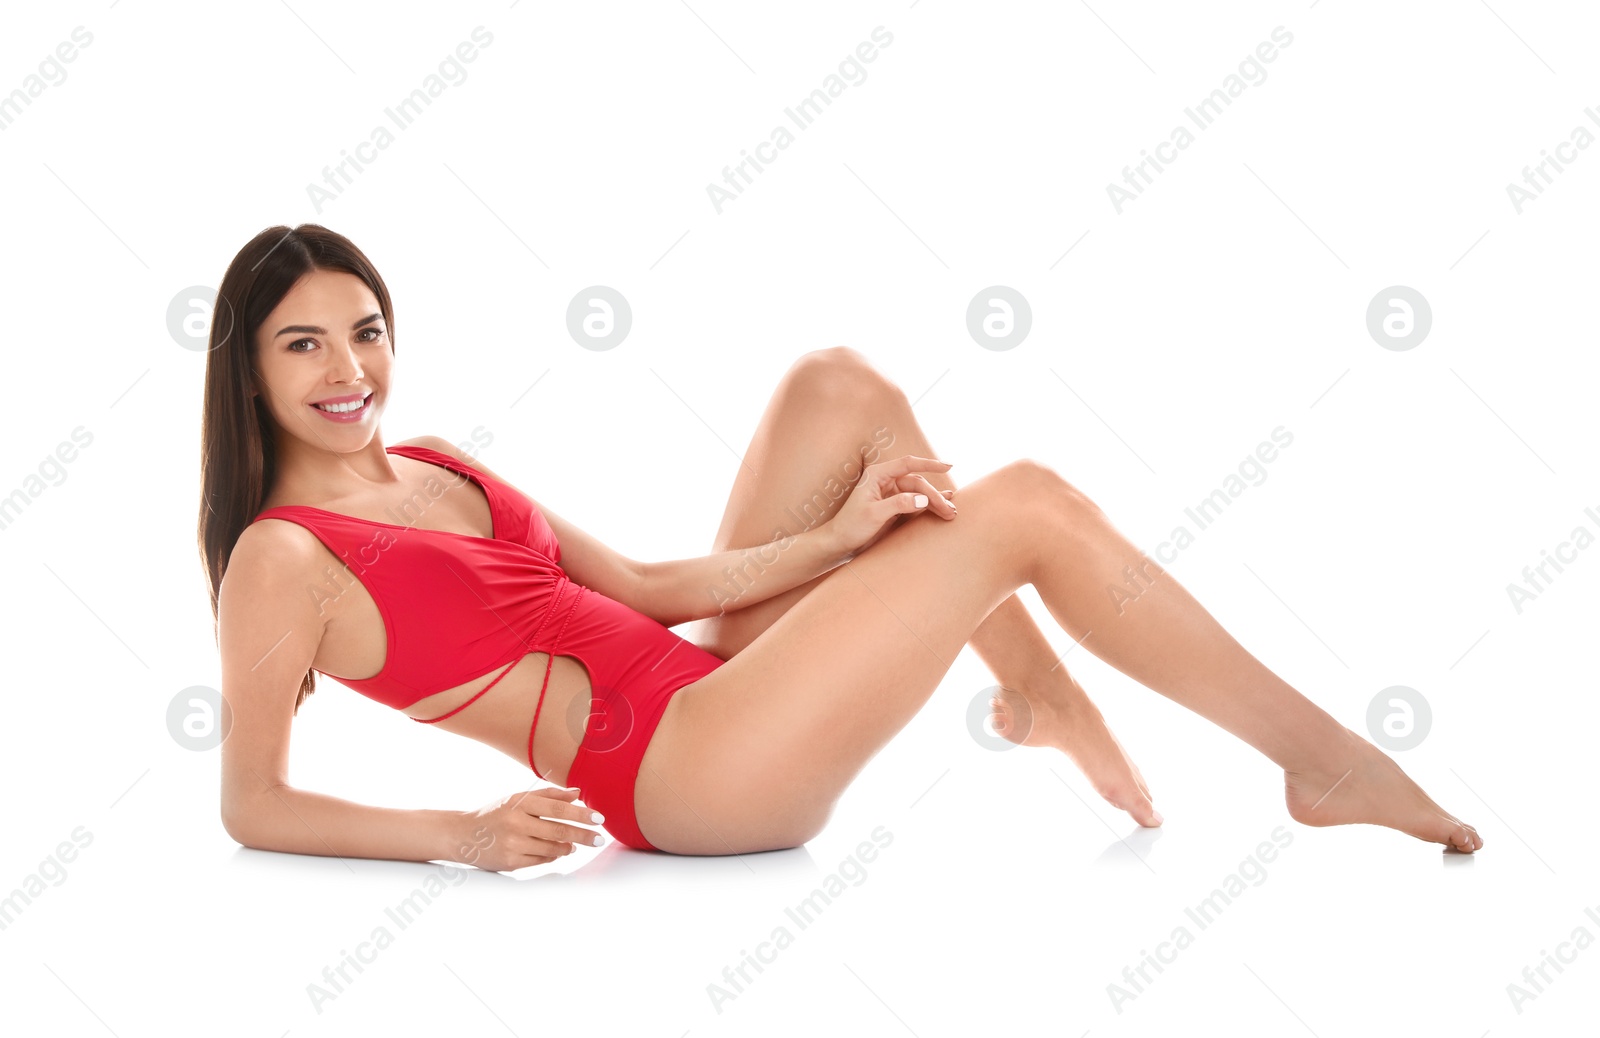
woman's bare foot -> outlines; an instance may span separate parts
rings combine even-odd
[[[1318,767],[1285,772],[1286,800],[1291,817],[1305,825],[1319,826],[1364,823],[1386,826],[1428,842],[1437,842],[1462,853],[1473,853],[1484,844],[1476,829],[1442,810],[1387,754],[1346,728],[1344,744]]]
[[[1091,701],[1080,693],[1072,696],[1068,702],[1052,704],[1037,694],[1030,699],[1020,691],[1002,687],[991,698],[991,725],[996,732],[1017,745],[1056,748],[1067,754],[1105,800],[1130,814],[1141,826],[1153,827],[1161,825],[1163,818],[1154,807],[1144,779]]]

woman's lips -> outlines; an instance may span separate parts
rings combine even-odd
[[[370,392],[357,409],[338,413],[327,411],[314,405],[309,405],[321,416],[330,421],[347,424],[357,422],[363,419],[370,409],[373,396]]]

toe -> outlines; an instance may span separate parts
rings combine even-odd
[[[1126,811],[1141,825],[1147,827],[1159,827],[1163,821],[1161,814],[1155,808],[1147,793],[1141,791],[1135,793],[1131,792],[1115,797],[1106,797],[1110,802]]]
[[[1135,798],[1134,807],[1131,813],[1140,824],[1149,827],[1156,827],[1162,825],[1163,817],[1155,807],[1147,789],[1140,782],[1140,794]]]
[[[1482,843],[1481,838],[1474,827],[1470,825],[1452,817],[1451,821],[1455,824],[1455,835],[1457,846],[1466,851],[1474,851],[1480,847]]]

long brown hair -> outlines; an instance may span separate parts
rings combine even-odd
[[[232,551],[240,535],[260,511],[276,479],[274,425],[262,396],[251,396],[255,383],[255,336],[266,318],[300,279],[314,270],[341,271],[362,279],[378,301],[393,350],[394,326],[391,300],[386,285],[366,256],[348,239],[320,225],[307,223],[291,228],[280,225],[263,230],[240,250],[228,267],[217,292],[210,330],[204,389],[198,543],[209,586],[215,637],[220,645],[218,618],[219,589]],[[308,670],[301,682],[293,712],[315,688],[314,672]]]

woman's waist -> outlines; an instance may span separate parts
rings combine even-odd
[[[569,597],[566,608],[557,609],[555,619],[546,625],[538,640],[541,650],[553,645],[558,653],[583,655],[593,671],[603,668],[620,678],[645,673],[659,673],[662,667],[669,667],[673,673],[707,672],[723,662],[652,618],[623,603],[574,582],[573,590],[583,589],[575,603]]]
[[[530,650],[476,680],[420,700],[403,712],[436,727],[486,743],[525,767],[528,762],[528,748],[537,715],[538,744],[535,757],[546,778],[563,777],[582,738],[592,694],[588,673],[580,661],[558,654]]]

